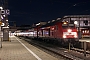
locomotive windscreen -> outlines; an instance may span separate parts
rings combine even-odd
[[[74,24],[62,24],[62,28],[74,28]]]

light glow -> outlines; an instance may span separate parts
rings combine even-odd
[[[67,24],[65,21],[63,24]]]
[[[77,35],[74,35],[75,38],[77,38]]]
[[[8,21],[7,19],[6,21]]]
[[[4,19],[2,15],[1,18],[2,19]]]
[[[68,32],[71,32],[73,30],[69,29],[68,28]]]
[[[5,26],[5,22],[4,24],[3,22],[1,26]]]
[[[73,21],[75,22],[73,23],[77,25],[79,23],[77,21]]]
[[[0,7],[0,9],[3,9],[3,7]]]
[[[6,16],[4,15],[3,15],[4,17]]]
[[[64,36],[63,34],[63,38],[66,38],[65,34]]]

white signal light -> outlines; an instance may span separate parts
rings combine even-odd
[[[73,30],[69,29],[68,28],[68,32],[71,32]]]
[[[73,23],[77,25],[79,23],[77,21],[73,21],[75,22]]]
[[[67,22],[62,23],[65,24],[67,24]]]
[[[78,38],[78,36],[76,32],[74,34],[74,38]]]

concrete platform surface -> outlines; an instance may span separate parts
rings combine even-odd
[[[0,60],[58,60],[58,59],[52,56],[39,49],[28,43],[23,40],[20,39],[14,36],[15,37],[10,37],[11,42],[9,41],[3,41],[2,44],[2,48],[0,48]],[[59,59],[59,60],[63,60],[61,59]]]

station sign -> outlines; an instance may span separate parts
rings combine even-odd
[[[1,10],[1,14],[10,15],[10,10],[8,9],[4,10]]]

